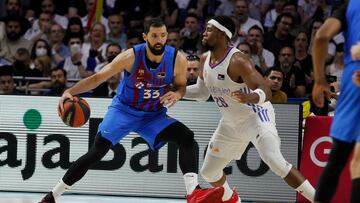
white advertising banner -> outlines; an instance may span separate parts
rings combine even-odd
[[[111,100],[102,98],[85,98],[91,106],[91,116],[90,121],[80,128],[72,128],[63,124],[57,113],[58,97],[12,96],[0,95],[0,191],[7,191],[47,192],[53,187],[75,160],[87,151],[93,140],[99,123],[103,117]],[[114,146],[100,162],[91,168],[84,178],[74,185],[70,191],[74,193],[164,197],[173,197],[184,198],[185,190],[182,174],[178,162],[178,152],[175,144],[167,144],[157,152],[150,151],[143,139],[135,134],[131,134]],[[261,160],[254,147],[249,146],[241,160],[234,161],[225,169],[230,185],[236,188],[243,200],[260,201],[294,202],[296,198],[296,193],[284,183],[282,179],[271,172]],[[182,122],[194,131],[198,149],[198,163],[201,168],[206,146],[220,119],[220,113],[213,102],[202,102],[180,101],[168,111],[169,115]],[[282,151],[286,159],[296,167],[298,162],[301,107],[290,103],[281,105],[275,105],[277,126],[282,142]],[[199,182],[205,187],[209,187],[201,177]]]

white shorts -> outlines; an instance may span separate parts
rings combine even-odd
[[[246,148],[251,141],[259,152],[262,149],[258,147],[257,142],[263,138],[269,136],[271,136],[277,140],[277,146],[272,146],[280,148],[280,139],[278,133],[276,129],[275,118],[275,114],[272,105],[267,106],[267,111],[266,120],[262,119],[256,114],[249,116],[249,118],[244,121],[236,121],[235,119],[231,119],[223,117],[220,121],[218,126],[211,139],[208,148],[207,153],[211,153],[212,155],[217,157],[236,160],[240,159]]]

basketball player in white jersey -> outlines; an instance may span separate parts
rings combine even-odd
[[[247,57],[234,47],[230,46],[229,42],[235,30],[235,26],[230,17],[224,16],[216,16],[207,22],[206,30],[203,35],[202,43],[209,51],[203,54],[200,63],[201,71],[196,84],[188,87],[184,98],[196,100],[207,100],[211,94],[214,100],[222,114],[222,117],[216,130],[211,138],[207,151],[203,165],[201,169],[201,174],[205,180],[215,187],[223,187],[224,189],[220,202],[232,203],[241,201],[237,193],[230,188],[226,180],[223,170],[230,161],[240,159],[249,142],[252,142],[258,151],[262,159],[274,173],[283,178],[286,183],[300,193],[309,200],[313,201],[315,191],[311,184],[303,177],[301,173],[285,160],[280,151],[280,140],[275,125],[275,119],[274,110],[271,103],[268,101],[271,96],[271,92],[262,76],[255,70],[254,66]]]

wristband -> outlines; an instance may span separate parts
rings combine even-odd
[[[258,88],[259,89],[255,89],[253,92],[257,94],[258,94],[259,97],[259,101],[255,104],[260,104],[264,103],[266,99],[266,95],[264,91],[263,90]]]

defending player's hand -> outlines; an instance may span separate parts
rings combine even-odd
[[[324,99],[325,97],[329,99],[331,98],[331,93],[329,84],[325,81],[323,82],[315,82],[312,93],[313,102],[314,102],[316,106],[320,107],[320,108],[324,106]]]
[[[177,101],[181,99],[181,94],[178,92],[168,91],[170,92],[168,92],[162,96],[160,97],[160,101],[162,105],[168,108],[169,108],[174,105]]]
[[[60,118],[61,116],[62,111],[63,113],[64,107],[64,105],[63,107],[65,99],[70,98],[72,101],[73,97],[68,91],[64,91],[64,92],[60,98],[59,100],[58,107],[58,114]]]
[[[360,70],[356,70],[358,71],[355,71],[352,77],[352,79],[355,85],[359,86],[360,88]]]

